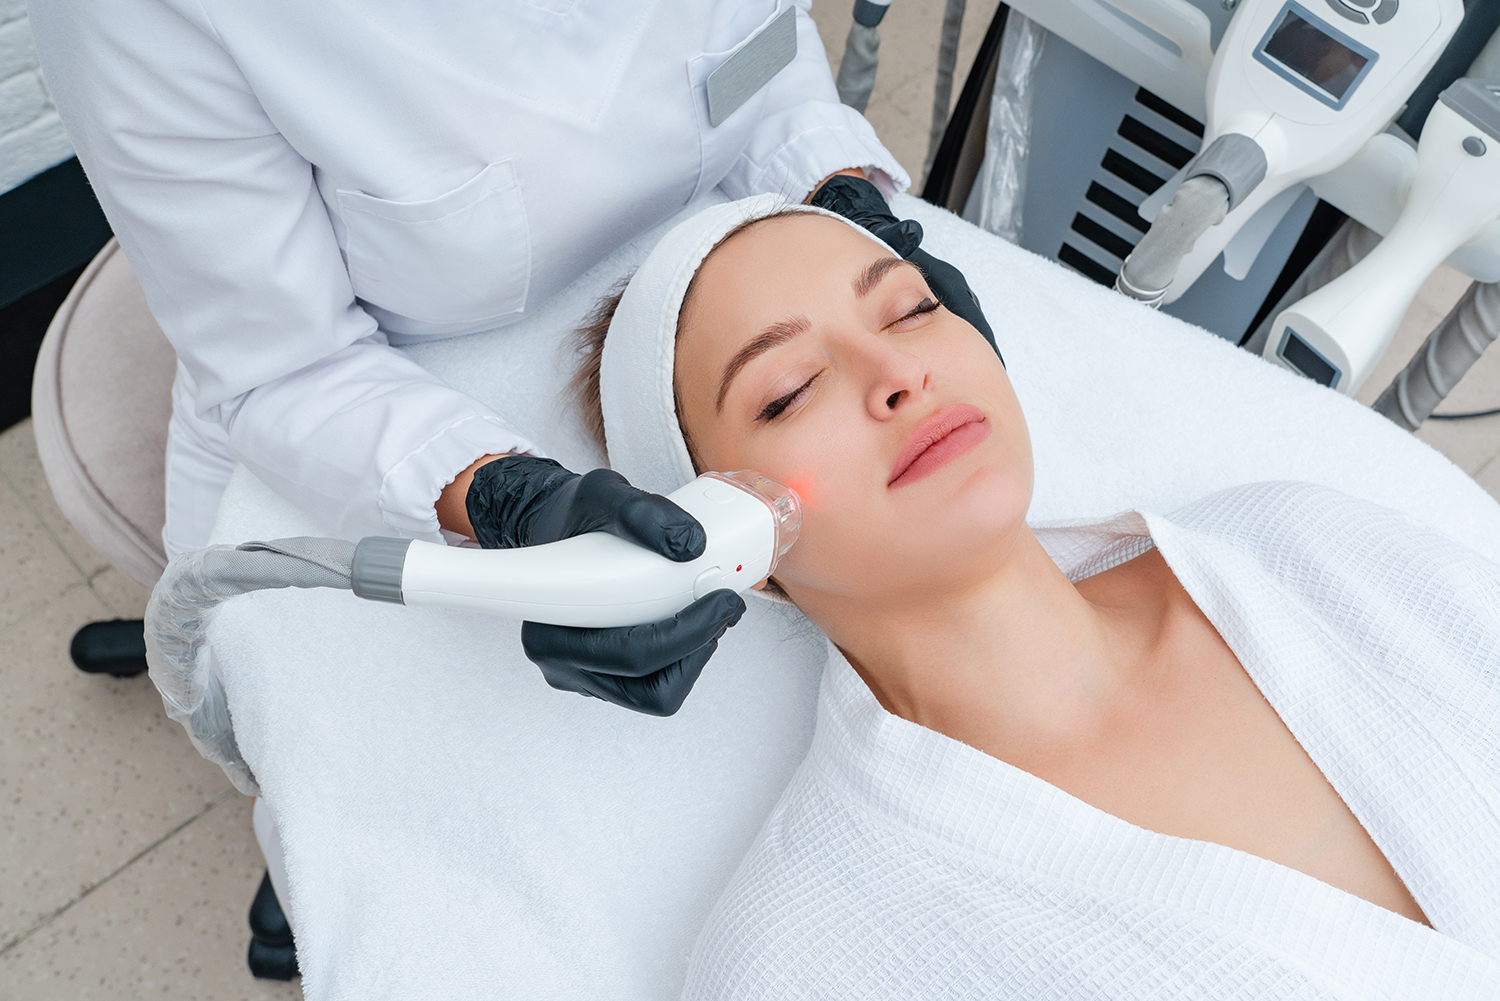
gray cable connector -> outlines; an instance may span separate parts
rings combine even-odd
[[[1220,181],[1229,193],[1229,211],[1233,211],[1264,179],[1268,165],[1264,151],[1255,140],[1243,134],[1228,133],[1220,136],[1197,156],[1188,168],[1186,179],[1202,176],[1212,177]]]
[[[362,539],[355,548],[352,560],[351,583],[353,592],[361,598],[403,604],[401,585],[404,561],[412,540],[376,536]]]

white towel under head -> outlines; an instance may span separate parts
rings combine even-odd
[[[682,221],[663,236],[630,281],[610,325],[601,358],[600,394],[611,467],[640,489],[667,495],[696,476],[676,417],[674,379],[676,331],[681,308],[692,279],[707,256],[734,229],[750,221],[783,212],[818,214],[839,220],[889,251],[889,247],[862,227],[822,208],[792,203],[778,195],[760,195],[712,206]]]
[[[551,690],[521,653],[516,624],[477,615],[364,602],[345,592],[274,592],[250,595],[224,606],[211,634],[239,741],[283,833],[304,994],[310,1000],[396,998],[670,1001],[680,993],[689,950],[710,908],[809,746],[825,646],[821,636],[791,608],[757,601],[725,638],[679,715],[662,721]],[[1101,517],[1130,507],[1169,512],[1222,487],[1258,480],[1309,480],[1407,512],[1500,560],[1500,509],[1472,480],[1435,451],[1353,401],[1268,364],[1170,316],[1151,311],[914,198],[901,196],[892,210],[923,223],[926,249],[963,269],[995,329],[1035,444],[1037,485],[1031,518]],[[448,383],[489,405],[571,469],[585,470],[604,461],[563,394],[577,361],[563,345],[606,290],[645,260],[665,226],[621,248],[539,312],[509,329],[401,349]],[[246,471],[238,470],[221,507],[215,542],[328,533],[316,515],[295,511]]]

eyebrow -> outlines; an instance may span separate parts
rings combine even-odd
[[[891,270],[904,265],[916,268],[917,266],[911,262],[898,257],[886,257],[875,261],[868,265],[852,284],[853,290],[857,298],[864,298],[876,287]]]
[[[733,379],[752,361],[768,351],[785,343],[810,329],[811,323],[805,315],[786,318],[770,325],[738,351],[725,367],[716,399],[716,412],[722,413],[723,403]],[[865,298],[893,269],[903,266],[918,267],[909,261],[894,256],[879,259],[868,265],[851,283],[856,298]]]
[[[730,384],[743,368],[760,355],[794,338],[809,329],[811,324],[807,317],[799,315],[773,323],[740,349],[725,367],[716,399],[716,412],[722,412],[722,406]]]

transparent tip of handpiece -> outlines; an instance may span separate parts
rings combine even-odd
[[[752,469],[732,472],[705,474],[741,489],[761,500],[771,511],[776,534],[773,556],[768,574],[773,572],[781,557],[792,548],[799,536],[802,518],[801,502],[795,491],[779,482]]]

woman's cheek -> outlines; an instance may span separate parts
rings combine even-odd
[[[759,450],[757,470],[788,486],[797,493],[805,514],[827,509],[833,500],[833,492],[842,475],[836,453],[817,440],[821,436],[787,435]]]

